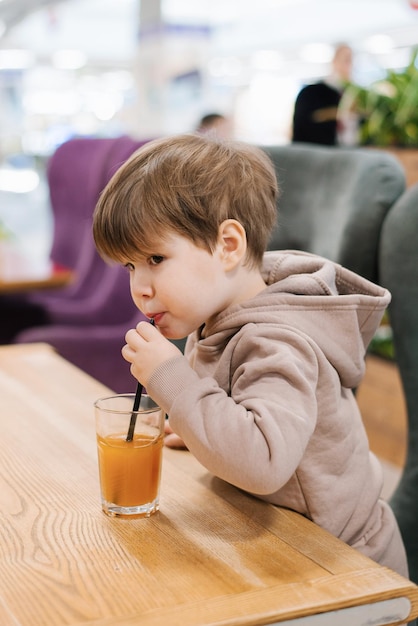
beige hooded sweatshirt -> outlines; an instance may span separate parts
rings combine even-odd
[[[295,510],[376,561],[407,577],[406,556],[395,518],[389,506],[381,500],[382,474],[379,462],[369,450],[368,441],[353,391],[363,378],[365,351],[390,300],[388,291],[328,260],[302,252],[266,252],[262,273],[267,287],[253,299],[230,307],[188,338],[185,355],[167,361],[154,372],[147,386],[148,392],[170,416],[170,425],[200,462],[216,476],[271,503]]]

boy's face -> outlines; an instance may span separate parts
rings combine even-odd
[[[221,245],[217,246],[213,254],[197,246],[187,239],[176,234],[170,234],[157,244],[152,255],[127,260],[126,265],[130,272],[130,285],[132,297],[136,305],[146,316],[154,319],[156,325],[164,336],[171,339],[183,338],[197,329],[214,315],[228,306],[232,301],[228,273],[224,267]]]

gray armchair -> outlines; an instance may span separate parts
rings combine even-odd
[[[399,369],[407,407],[408,425],[408,441],[406,462],[401,479],[391,499],[391,504],[397,518],[405,543],[408,557],[411,579],[418,584],[418,183],[406,190],[401,197],[390,210],[383,224],[379,252],[380,282],[392,292],[392,301],[389,308],[390,323],[392,327],[396,361]]]
[[[389,316],[393,332],[396,360],[399,367],[408,413],[408,443],[406,463],[400,482],[391,500],[391,504],[398,521],[407,551],[411,580],[418,584],[418,184],[405,190],[405,174],[397,158],[383,151],[360,148],[353,149],[331,148],[300,144],[265,148],[274,161],[282,193],[279,199],[278,226],[270,243],[270,249],[296,248],[319,254],[336,261],[389,289],[392,294]]]
[[[378,253],[380,234],[383,222],[389,210],[405,189],[405,176],[402,166],[395,157],[383,151],[360,148],[355,149],[315,146],[311,144],[291,144],[283,146],[263,147],[274,162],[281,191],[278,206],[279,221],[269,245],[269,249],[298,249],[315,253],[338,262],[369,279],[379,281]]]

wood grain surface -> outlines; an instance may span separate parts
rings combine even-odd
[[[148,519],[125,520],[107,517],[101,510],[99,490],[93,404],[96,399],[109,393],[108,389],[73,366],[42,344],[0,347],[0,390],[2,399],[0,445],[0,626],[132,625],[163,626],[212,624],[245,625],[263,624],[400,597],[410,598],[412,616],[418,616],[418,588],[397,574],[374,563],[307,520],[290,511],[274,507],[248,495],[212,476],[188,452],[164,449],[160,512]]]

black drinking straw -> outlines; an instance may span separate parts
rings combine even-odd
[[[136,414],[140,406],[141,397],[143,392],[143,386],[138,382],[131,416],[130,421],[129,427],[126,439],[127,443],[133,440],[134,433],[137,415]],[[150,322],[153,326],[155,324],[153,319],[151,319]]]

